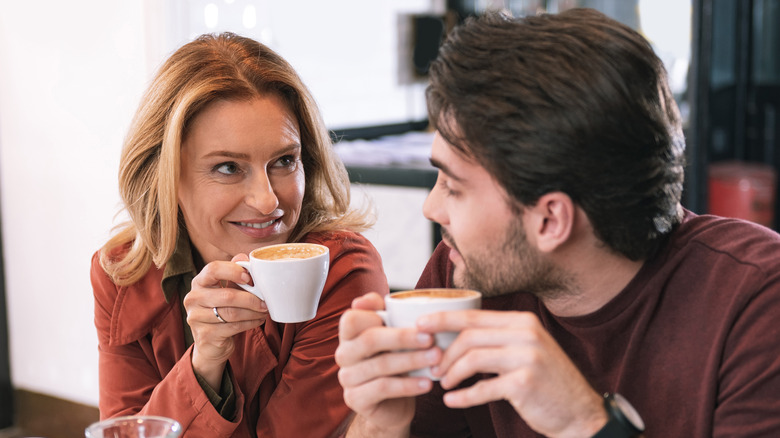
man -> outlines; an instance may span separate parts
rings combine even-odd
[[[430,160],[439,170],[438,180],[423,209],[426,217],[441,224],[444,234],[417,287],[465,287],[484,293],[483,310],[441,313],[420,318],[415,329],[385,328],[374,311],[384,306],[376,293],[359,297],[342,317],[337,358],[346,403],[357,413],[346,435],[358,437],[436,436],[673,437],[780,436],[780,261],[780,236],[768,229],[738,220],[696,215],[681,208],[684,142],[678,110],[669,90],[663,66],[646,41],[631,29],[592,10],[575,10],[516,20],[493,14],[466,22],[451,33],[431,68],[428,94],[429,116],[437,129]],[[431,332],[462,331],[445,353],[432,346]],[[432,365],[441,382],[404,376],[409,370]]]

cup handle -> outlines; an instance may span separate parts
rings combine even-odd
[[[386,310],[376,310],[375,312],[382,320],[385,326],[389,326],[388,314]]]
[[[255,287],[247,284],[237,283],[237,285],[245,290],[250,292],[256,295],[261,299],[265,302],[265,300],[261,292]],[[252,275],[250,269],[250,261],[235,261],[233,262],[246,269],[250,276]]]

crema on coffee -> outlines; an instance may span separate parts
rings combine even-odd
[[[321,246],[303,243],[292,243],[283,245],[275,245],[271,247],[261,248],[252,251],[251,257],[266,260],[302,259],[305,259],[323,254],[324,250]]]

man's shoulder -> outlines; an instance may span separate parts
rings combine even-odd
[[[449,258],[450,248],[441,241],[433,252],[420,277],[416,286],[417,289],[424,288],[453,287],[452,282],[452,273],[454,266]]]
[[[718,254],[722,256],[731,258],[737,262],[766,267],[776,267],[780,265],[780,260],[777,256],[780,252],[780,235],[775,231],[760,225],[745,220],[708,215],[687,215],[684,221],[674,232],[670,243],[677,251],[701,251]]]
[[[698,300],[706,300],[724,306],[726,302],[739,307],[755,299],[758,295],[780,297],[780,241],[780,235],[765,227],[742,220],[706,215],[687,217],[673,233],[666,247],[643,270],[642,283],[647,287],[669,291],[674,290],[674,296],[683,302],[694,302]]]

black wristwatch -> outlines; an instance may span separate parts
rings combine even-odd
[[[608,393],[604,395],[604,406],[608,415],[608,420],[604,427],[595,434],[592,438],[635,438],[640,436],[644,431],[644,423],[638,413],[625,398],[618,394],[614,393]]]

